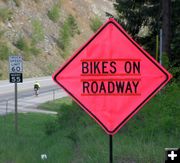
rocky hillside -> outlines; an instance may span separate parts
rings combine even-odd
[[[38,76],[51,75],[68,57],[72,55],[73,51],[83,44],[93,33],[97,29],[100,24],[106,20],[105,12],[114,13],[113,4],[113,0],[0,0],[0,79],[6,79],[8,76],[8,55],[21,54],[24,59],[24,77],[33,77]]]

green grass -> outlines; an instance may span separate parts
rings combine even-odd
[[[1,8],[0,6],[0,21],[3,21],[4,22],[8,20],[11,20],[11,18],[13,14],[13,13],[10,9],[6,8]]]
[[[0,117],[0,162],[3,163],[9,162],[16,163],[39,163],[43,162],[41,159],[41,154],[47,154],[48,158],[48,162],[57,162],[55,163],[62,162],[69,162],[73,146],[72,142],[68,139],[64,137],[62,140],[63,133],[56,133],[50,137],[45,135],[44,128],[44,123],[49,122],[47,121],[52,120],[56,117],[50,115],[32,114],[19,114],[19,134],[15,136],[13,120],[14,118],[12,114],[6,117]]]
[[[114,142],[114,156],[115,162],[131,162],[135,161],[136,162],[158,163],[164,161],[164,148],[171,147],[179,147],[180,145],[179,139],[180,135],[180,87],[175,83],[171,83],[157,95],[149,102],[145,105],[143,109],[132,118],[113,138]],[[56,112],[59,108],[60,111],[58,121],[59,124],[62,124],[61,129],[65,128],[69,128],[69,136],[77,145],[78,153],[81,153],[81,156],[77,162],[107,162],[108,158],[108,137],[96,123],[85,113],[74,104],[70,104],[71,101],[67,102],[66,98],[56,101],[52,103],[50,102],[41,106],[44,110],[44,108],[48,109],[55,108]],[[61,101],[66,101],[66,104],[65,104]]]
[[[100,18],[98,17],[94,17],[96,18],[92,18],[90,23],[90,27],[93,32],[96,32],[101,25],[103,24]]]
[[[41,153],[47,153],[48,159],[44,162],[55,163],[100,163],[98,162],[108,163],[109,159],[109,137],[93,119],[89,116],[76,104],[69,98],[64,98],[62,99],[46,103],[40,106],[41,109],[54,110],[59,112],[58,116],[35,114],[19,114],[19,136],[14,136],[13,115],[10,115],[6,117],[0,117],[0,162],[27,163],[36,163],[43,162],[40,158]],[[123,162],[128,163],[134,162],[139,163],[157,163],[164,162],[165,153],[164,148],[171,147],[179,147],[180,145],[179,139],[180,135],[180,104],[179,100],[180,96],[180,89],[178,85],[174,83],[170,84],[157,95],[139,112],[113,137],[113,143],[114,149],[113,154],[115,163]]]
[[[35,45],[41,41],[45,40],[44,39],[44,34],[45,36],[44,29],[44,28],[40,20],[36,19],[37,20],[33,20],[32,23],[32,27],[33,31],[32,36],[32,43]]]
[[[62,107],[64,104],[71,104],[72,100],[68,97],[65,97],[61,98],[61,100],[55,100],[52,102],[50,101],[39,105],[38,108],[45,110],[56,111],[58,112]]]
[[[60,8],[57,4],[55,5],[50,9],[52,10],[49,10],[47,16],[48,14],[49,19],[53,21],[53,22],[57,22],[59,20],[60,16]]]

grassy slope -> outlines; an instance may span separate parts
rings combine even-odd
[[[54,119],[54,117],[49,115],[33,114],[19,114],[19,135],[16,136],[14,133],[13,116],[14,115],[9,115],[5,119],[1,117],[0,124],[1,124],[0,131],[1,135],[0,136],[0,162],[3,163],[38,163],[43,162],[41,159],[41,154],[47,154],[48,158],[48,162],[56,162],[58,163],[58,160],[62,159],[62,162],[69,162],[71,154],[71,146],[72,144],[70,140],[65,138],[61,139],[61,134],[55,134],[52,136],[46,136],[44,132],[44,124],[48,122],[49,121]]]
[[[40,160],[40,154],[45,153],[49,156],[46,162],[59,163],[97,163],[101,162],[105,163],[108,162],[108,135],[83,111],[74,103],[71,103],[71,100],[63,99],[63,100],[45,104],[40,107],[52,110],[60,110],[58,117],[48,115],[32,114],[20,114],[19,120],[20,126],[20,133],[18,136],[14,136],[13,115],[6,116],[6,119],[0,117],[0,162],[32,163],[44,162]],[[113,137],[114,145],[114,158],[115,162],[123,162],[127,163],[133,162],[142,163],[159,163],[164,161],[164,148],[169,147],[180,147],[180,102],[178,101],[180,98],[180,88],[175,84],[173,84],[168,86],[159,94],[154,98],[137,114]],[[50,134],[49,135],[45,135],[45,131]],[[66,101],[64,105],[63,101]],[[46,125],[46,131],[45,128],[45,123]]]

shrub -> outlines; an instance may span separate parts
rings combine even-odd
[[[0,31],[0,40],[4,34],[5,31],[1,30]]]
[[[54,121],[47,121],[45,124],[45,134],[47,135],[51,135],[57,131],[57,123]]]
[[[22,51],[24,53],[22,53],[24,61],[25,60],[30,60],[30,44],[29,40],[23,37],[20,37],[17,41],[15,45],[18,49]]]
[[[98,28],[102,25],[102,22],[99,17],[94,17],[96,18],[91,19],[90,26],[94,33],[95,32],[96,32]]]
[[[34,0],[35,3],[39,3],[41,1],[39,0]]]
[[[40,49],[36,48],[36,47],[31,41],[31,40],[26,39],[28,38],[20,37],[17,41],[15,45],[17,48],[23,52],[23,56],[25,60],[29,60],[31,55],[38,55],[40,53]]]
[[[11,19],[12,15],[13,14],[11,10],[7,8],[0,8],[0,21],[4,21],[3,22]]]
[[[42,25],[40,21],[38,20],[33,20],[32,23],[33,32],[32,35],[32,42],[33,44],[37,44],[38,43],[44,39],[44,30]]]
[[[76,128],[78,123],[77,123],[80,119],[81,115],[82,117],[83,112],[79,105],[74,102],[71,103],[73,104],[63,104],[62,103],[61,108],[58,113],[58,123],[60,128],[66,128],[67,126],[71,126],[73,130],[74,129]]]
[[[67,22],[69,26],[69,30],[72,37],[77,33],[80,33],[80,31],[79,31],[77,23],[75,19],[72,15],[69,15],[67,19]]]
[[[58,5],[54,5],[50,11],[49,9],[47,16],[48,14],[49,19],[53,21],[53,22],[57,22],[59,20],[60,14],[60,10]]]
[[[63,50],[66,50],[68,48],[70,41],[70,34],[69,29],[70,31],[68,23],[66,21],[60,30],[58,42],[58,46]]]
[[[41,50],[34,45],[31,45],[30,50],[30,52],[31,54],[36,56],[41,53]]]
[[[18,8],[21,4],[21,0],[13,0],[15,3]]]
[[[8,59],[8,58],[10,54],[10,50],[6,43],[0,42],[0,58],[1,60],[5,60]]]
[[[53,64],[51,63],[47,65],[47,72],[45,72],[49,75],[50,75],[54,72],[54,68],[55,69]]]
[[[21,37],[17,40],[16,45],[16,47],[21,50],[25,52],[28,52],[29,50],[28,40],[23,37]]]
[[[71,15],[70,14],[64,23],[61,29],[60,29],[58,41],[58,45],[63,51],[64,52],[63,54],[64,58],[68,52],[68,51],[70,44],[71,37],[72,37],[77,33],[79,33],[79,31],[75,18]]]

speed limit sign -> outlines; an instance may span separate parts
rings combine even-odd
[[[23,74],[22,76],[23,70],[23,63],[22,56],[9,56],[9,78],[11,83],[20,83],[22,82]]]

